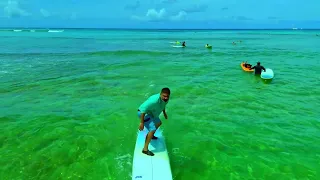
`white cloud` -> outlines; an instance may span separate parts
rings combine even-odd
[[[155,9],[149,9],[147,12],[146,17],[150,18],[151,19],[159,20],[163,19],[166,15],[166,11],[163,7],[158,13]]]
[[[182,20],[186,18],[187,14],[185,11],[181,11],[177,14],[176,15],[172,15],[170,16],[167,12],[165,8],[163,8],[158,11],[155,9],[149,9],[145,15],[146,16],[132,16],[133,19],[143,21],[156,21],[169,20],[173,20],[177,21],[178,20]]]
[[[31,14],[29,13],[21,8],[20,9],[19,2],[17,1],[8,0],[8,1],[4,8],[5,15],[10,18],[15,18],[23,16],[28,16]]]
[[[48,11],[44,9],[40,9],[40,13],[45,17],[49,17],[51,15],[49,11],[48,13]]]
[[[171,17],[171,20],[177,21],[181,20],[185,20],[185,19],[187,15],[188,14],[184,11],[180,11],[178,14]]]
[[[158,12],[157,10],[153,9],[149,9],[146,14],[146,15],[142,17],[138,16],[132,16],[133,19],[145,21],[158,21],[163,20],[165,19],[167,14],[165,9],[163,8]]]

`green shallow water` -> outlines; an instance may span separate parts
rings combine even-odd
[[[173,174],[175,180],[184,179],[320,179],[320,113],[319,109],[320,85],[319,77],[320,65],[320,51],[318,31],[108,31],[66,30],[60,33],[0,31],[1,40],[0,45],[0,96],[1,100],[0,113],[0,153],[1,179],[97,179],[120,180],[131,179],[133,153],[139,121],[136,116],[137,107],[149,96],[160,91],[163,86],[171,87],[172,95],[167,109],[169,120],[161,117]],[[267,68],[272,68],[276,76],[269,84],[249,73],[242,71],[239,63],[244,60],[253,63],[259,61]],[[186,40],[187,49],[171,48],[169,42],[178,40]],[[214,48],[210,51],[203,46],[209,42]],[[232,45],[233,40],[243,42]]]

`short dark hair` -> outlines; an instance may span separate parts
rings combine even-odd
[[[167,87],[163,88],[162,87],[161,93],[165,93],[170,95],[170,89]]]

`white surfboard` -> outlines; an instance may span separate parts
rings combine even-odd
[[[178,45],[174,45],[171,47],[178,48],[185,48],[187,46]]]
[[[149,145],[149,150],[153,152],[155,156],[149,156],[141,152],[144,146],[145,138],[148,132],[146,128],[142,131],[138,130],[138,134],[134,152],[132,172],[132,180],[173,180],[172,175],[169,158],[164,139],[162,132],[160,128],[156,131],[155,136],[159,138],[151,141]]]
[[[260,76],[261,78],[266,80],[273,79],[274,75],[273,70],[269,68],[266,68],[266,72],[262,71]]]

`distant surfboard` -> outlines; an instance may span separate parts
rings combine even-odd
[[[138,134],[134,152],[132,172],[132,180],[173,180],[172,175],[169,158],[165,143],[164,137],[162,136],[162,132],[160,128],[156,131],[155,136],[159,138],[156,140],[151,140],[149,146],[149,150],[153,152],[155,156],[149,156],[142,153],[145,141],[145,138],[148,132],[146,128],[142,131],[138,130]]]
[[[180,46],[182,45],[178,46],[180,45],[174,45],[171,47],[180,48],[185,48],[187,46]]]
[[[48,30],[48,32],[53,33],[65,32],[63,31],[65,30]]]

